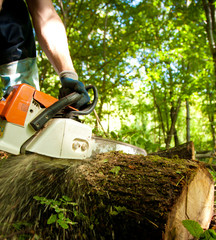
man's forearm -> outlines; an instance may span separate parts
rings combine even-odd
[[[1,12],[3,1],[5,0],[0,0],[0,10]]]
[[[39,42],[39,43],[58,74],[62,71],[67,70],[72,70],[73,66],[68,48],[68,44],[64,27],[63,26],[61,21],[55,16],[50,19],[41,27],[36,25],[40,24],[36,21],[34,25]]]

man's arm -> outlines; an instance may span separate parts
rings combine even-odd
[[[39,42],[39,43],[46,54],[49,60],[54,67],[57,73],[59,74],[62,86],[60,90],[60,97],[63,97],[67,95],[72,92],[77,92],[81,94],[82,98],[78,101],[74,107],[79,109],[90,101],[90,98],[86,89],[82,82],[78,81],[78,77],[74,69],[72,61],[70,55],[65,28],[60,18],[55,10],[51,0],[26,0],[32,19],[33,23]]]
[[[0,10],[1,12],[3,1],[5,0],[0,0]]]
[[[26,0],[32,19],[33,23],[38,39],[40,45],[58,74],[64,71],[73,71],[75,72],[72,61],[70,56],[65,28],[60,18],[55,10],[51,0]],[[4,0],[0,0],[0,2]]]

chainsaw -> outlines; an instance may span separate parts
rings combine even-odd
[[[87,92],[92,89],[94,94],[94,100],[80,111],[72,107],[82,96],[78,93],[72,93],[60,99],[55,98],[38,90],[31,86],[26,84],[20,84],[8,88],[0,103],[0,150],[16,155],[28,153],[35,153],[55,158],[70,159],[89,159],[93,157],[97,154],[112,151],[122,151],[131,154],[140,154],[147,155],[145,150],[129,144],[93,136],[91,127],[78,121],[78,116],[90,114],[95,108],[98,98],[97,90],[94,86],[90,85],[86,87]]]

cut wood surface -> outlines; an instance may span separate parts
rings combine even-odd
[[[177,201],[172,208],[171,212],[168,215],[168,220],[166,225],[165,238],[163,239],[173,239],[177,240],[186,239],[184,240],[190,239],[194,239],[185,229],[182,225],[182,220],[187,219],[195,220],[201,225],[203,229],[208,229],[213,215],[214,208],[213,204],[214,200],[214,187],[211,178],[209,178],[209,174],[204,168],[199,168],[194,176],[189,180],[188,184],[185,185],[181,194]]]
[[[75,165],[73,161],[53,159],[36,155],[12,157],[1,162],[0,167],[0,236],[15,234],[10,225],[19,221],[31,223],[28,227],[29,234],[37,234],[43,239],[81,239],[136,239],[155,240],[164,239],[168,240],[175,239],[183,240],[190,239],[189,234],[180,222],[185,219],[191,219],[199,222],[203,228],[208,228],[213,213],[214,193],[214,185],[211,175],[200,162],[177,158],[170,159],[158,156],[129,155],[118,152],[112,152],[100,155],[88,162],[78,161]],[[45,197],[49,199],[57,199],[64,195],[70,197],[72,201],[77,203],[75,215],[71,205],[71,211],[67,211],[67,217],[78,223],[65,231],[55,224],[47,225],[47,220],[54,211],[38,203],[33,197],[38,196]]]

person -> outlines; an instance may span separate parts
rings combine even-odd
[[[60,97],[63,97],[69,93],[76,92],[82,94],[82,98],[77,103],[75,107],[79,109],[80,108],[89,102],[90,98],[85,88],[83,83],[78,80],[78,76],[73,65],[69,50],[65,27],[55,9],[51,0],[26,0],[26,4],[23,0],[0,0],[0,73],[1,79],[4,85],[4,91],[10,86],[22,83],[27,83],[39,90],[38,71],[36,61],[36,50],[32,24],[33,23],[34,28],[40,45],[59,76],[62,86],[60,90]],[[29,12],[32,20],[32,23],[29,16]]]

